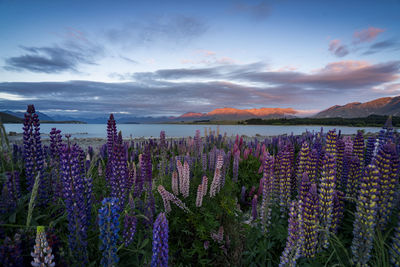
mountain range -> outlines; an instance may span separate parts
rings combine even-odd
[[[370,115],[385,115],[400,116],[400,95],[395,97],[385,97],[376,99],[365,103],[355,102],[349,103],[343,106],[337,105],[331,107],[316,114],[314,117],[319,118],[330,118],[335,117],[348,118],[367,117]]]
[[[297,117],[300,113],[299,111],[291,108],[275,108],[239,109],[226,107],[215,109],[207,113],[189,112],[177,117],[137,117],[127,114],[115,114],[116,121],[119,123],[150,123],[173,122],[189,122],[226,121],[236,121],[245,120],[253,118],[269,119],[292,118]],[[349,103],[343,106],[337,105],[331,107],[316,114],[311,117],[320,118],[332,118],[336,117],[347,118],[357,118],[366,117],[370,115],[387,115],[400,116],[400,96],[394,97],[386,97],[380,98],[364,103],[357,102]],[[97,118],[74,117],[59,115],[48,115],[37,111],[40,121],[54,122],[79,121],[87,123],[95,123],[102,124],[106,123],[108,119],[108,114]],[[4,122],[20,122],[24,117],[24,112],[2,111],[0,116]]]

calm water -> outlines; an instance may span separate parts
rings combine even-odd
[[[118,131],[121,130],[124,138],[132,136],[133,138],[140,137],[159,137],[160,131],[164,129],[167,137],[179,137],[194,136],[196,130],[200,130],[202,135],[204,135],[204,128],[218,129],[216,125],[186,125],[164,124],[117,124]],[[285,134],[290,134],[299,135],[306,131],[320,131],[321,126],[293,126],[245,125],[219,125],[221,135],[226,132],[228,136],[239,134],[240,135],[254,136],[258,134],[265,136],[269,136]],[[41,133],[49,133],[53,127],[61,130],[63,135],[70,134],[74,137],[79,138],[94,138],[92,137],[102,138],[106,138],[106,124],[41,124]],[[341,129],[343,134],[354,134],[358,130],[363,129],[367,132],[377,132],[382,128],[374,127],[356,127],[334,126],[322,126],[326,132],[331,129]],[[7,132],[14,131],[12,132],[22,133],[22,124],[4,124]]]

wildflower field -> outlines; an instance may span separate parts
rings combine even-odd
[[[143,141],[125,141],[111,114],[107,126],[107,142],[100,148],[81,148],[55,127],[50,133],[50,146],[44,146],[41,141],[40,123],[34,107],[30,104],[25,115],[23,145],[9,144],[3,125],[1,129],[0,266],[255,266],[400,266],[400,209],[399,168],[400,136],[394,130],[389,119],[377,135],[365,137],[361,131],[356,136],[344,136],[338,131],[306,133],[300,136],[284,135],[261,140],[227,136],[211,130],[197,131],[193,137],[174,139],[167,138],[165,132],[160,132],[160,138]]]

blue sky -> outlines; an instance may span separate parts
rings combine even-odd
[[[22,1],[0,0],[0,97],[0,109],[24,110],[28,103],[35,103],[38,109],[44,112],[61,113],[65,111],[77,116],[83,113],[99,114],[111,112],[121,112],[139,116],[178,115],[189,111],[204,112],[223,107],[249,108],[272,107],[290,107],[310,113],[335,105],[356,101],[368,101],[379,97],[400,95],[400,25],[399,20],[400,0],[372,1],[115,1]]]

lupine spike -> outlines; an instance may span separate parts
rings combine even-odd
[[[377,201],[379,198],[379,181],[380,177],[378,169],[373,165],[369,165],[366,169],[360,185],[360,193],[357,202],[357,211],[355,216],[354,225],[352,246],[351,247],[355,264],[358,264],[362,266],[366,266],[370,258],[370,253],[373,247],[375,227],[377,219],[376,217],[377,207]]]
[[[168,229],[168,221],[166,217],[165,213],[160,213],[157,218],[154,224],[153,231],[153,247],[152,249],[153,253],[151,263],[151,267],[155,267],[159,266],[161,267],[168,266],[168,234],[169,236]]]
[[[43,226],[38,226],[36,236],[34,250],[31,254],[33,258],[31,265],[35,267],[55,267],[54,256],[52,253],[52,249],[48,244],[46,236],[46,233]]]
[[[103,251],[102,256],[101,262],[100,262],[102,266],[116,266],[119,260],[117,253],[117,243],[119,235],[119,212],[120,208],[118,204],[119,200],[116,198],[105,198],[102,202],[102,206],[99,210],[98,221],[100,232],[100,239],[101,241],[100,250]]]
[[[312,184],[308,193],[305,198],[305,201],[302,207],[301,213],[303,233],[304,235],[304,244],[302,250],[302,255],[306,257],[311,258],[315,256],[317,245],[318,235],[319,211],[320,210],[319,203],[317,188],[316,184]]]

